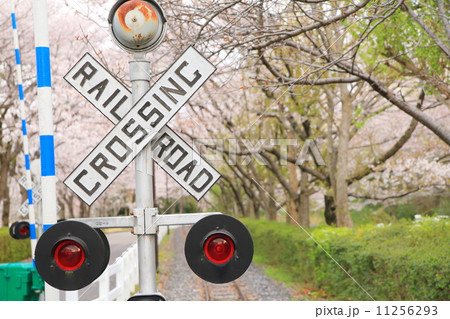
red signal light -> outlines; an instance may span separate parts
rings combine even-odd
[[[214,234],[206,239],[203,249],[206,256],[211,262],[218,264],[222,264],[228,262],[232,257],[234,253],[235,247],[233,240],[229,236],[222,234]]]
[[[90,284],[102,274],[108,264],[110,257],[110,250],[108,241],[103,232],[99,229],[95,229],[82,222],[67,220],[56,223],[45,231],[40,237],[36,245],[35,254],[35,258],[36,268],[42,279],[50,285],[60,290],[78,290]]]
[[[30,225],[28,221],[15,221],[17,222],[12,223],[9,229],[10,236],[15,239],[25,239],[30,237]]]
[[[85,260],[85,256],[84,249],[76,242],[72,240],[64,240],[58,244],[55,250],[54,257],[57,264],[61,269],[68,271],[74,270],[78,268],[82,265]]]
[[[233,217],[222,214],[215,214],[203,218],[193,225],[186,238],[185,247],[185,255],[188,265],[195,274],[206,281],[219,284],[229,282],[237,279],[247,270],[251,263],[253,256],[253,241],[249,232],[245,226],[238,220]]]
[[[24,236],[29,234],[29,226],[25,225],[19,228],[19,233],[20,235],[24,235]]]

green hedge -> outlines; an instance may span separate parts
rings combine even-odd
[[[10,237],[9,232],[9,227],[2,227],[0,230],[0,263],[5,263],[16,262],[21,261],[25,259],[30,258],[31,254],[31,248],[29,239],[19,240],[14,239]]]
[[[243,223],[247,226],[253,237],[256,257],[263,262],[289,274],[290,280],[325,290],[329,299],[346,300],[371,300],[368,293],[376,300],[448,300],[450,296],[450,224],[445,221],[426,220],[419,223],[405,222],[383,227],[370,225],[355,229],[326,227],[306,229],[315,240],[314,242],[301,228],[280,223],[261,220],[242,219]],[[340,266],[352,276],[354,281],[342,270]],[[355,281],[359,283],[364,290],[357,285]]]

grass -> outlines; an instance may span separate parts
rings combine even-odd
[[[30,240],[25,239],[21,240],[14,239],[10,236],[8,227],[2,227],[0,230],[0,263],[4,263],[19,262],[31,257],[31,249]]]
[[[441,216],[450,216],[450,198],[430,196],[431,197],[423,197],[415,198],[408,202],[387,206],[386,207],[381,204],[368,204],[359,210],[349,210],[355,227],[359,227],[369,224],[377,224],[382,223],[387,224],[402,220],[414,220],[416,215],[432,217]]]
[[[448,274],[450,270],[448,266],[450,236],[447,231],[449,224],[444,221],[435,221],[431,218],[424,219],[419,223],[405,219],[398,221],[391,218],[382,207],[373,205],[353,213],[358,215],[356,227],[350,229],[325,226],[311,228],[307,230],[334,258],[378,300],[441,300],[449,291]],[[291,287],[311,300],[364,300],[368,297],[361,292],[325,253],[315,245],[301,229],[281,223],[242,219],[252,233],[255,245],[254,262],[265,267],[268,276]],[[374,224],[384,221],[384,227],[378,227]],[[270,242],[266,242],[265,238],[271,238]]]
[[[322,289],[318,289],[314,288],[312,283],[304,281],[298,281],[298,277],[295,276],[291,271],[284,267],[280,267],[279,265],[274,265],[267,263],[267,260],[262,256],[255,253],[252,262],[255,264],[264,268],[264,274],[271,279],[277,282],[283,283],[286,286],[292,289],[296,292],[296,296],[292,296],[292,300],[302,300],[305,298],[311,301],[321,301],[326,300],[326,293]]]

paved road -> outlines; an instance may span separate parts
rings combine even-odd
[[[122,232],[118,232],[106,234],[110,245],[110,257],[109,264],[113,264],[117,257],[118,257],[130,246],[137,241],[137,237],[129,232],[131,231],[126,231]]]

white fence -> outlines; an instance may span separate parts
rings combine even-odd
[[[101,276],[94,281],[89,287],[89,289],[97,289],[99,298],[93,299],[95,301],[111,301],[115,300],[120,301],[126,301],[135,291],[136,286],[139,282],[138,273],[138,256],[137,243],[134,243],[119,257],[115,261],[114,263],[108,266]],[[61,298],[62,300],[71,301],[79,301],[83,294],[83,290],[78,290],[74,291],[65,291],[65,298]],[[168,231],[168,226],[160,226],[158,234],[158,242],[159,244]],[[113,275],[115,278],[115,286],[111,289],[111,284]]]

